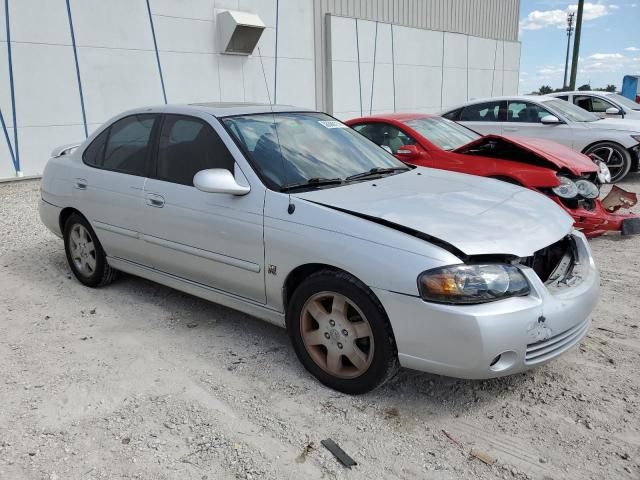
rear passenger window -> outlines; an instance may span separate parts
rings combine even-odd
[[[486,103],[471,105],[464,108],[460,117],[460,121],[476,121],[495,122],[502,121],[500,117],[500,102],[490,102]]]
[[[146,162],[148,155],[150,137],[156,115],[143,114],[135,115],[119,120],[110,127],[108,140],[107,140],[102,168],[134,175],[146,176]]]
[[[193,177],[201,170],[220,168],[233,172],[235,162],[231,154],[220,138],[210,125],[203,121],[195,118],[175,115],[167,115],[164,120],[160,136],[158,154],[156,165],[156,178],[174,183],[193,186]]]
[[[442,115],[445,118],[449,120],[455,121],[459,121],[463,109],[461,108],[456,110],[455,110]]]
[[[83,154],[83,159],[85,163],[91,166],[102,166],[107,138],[109,133],[109,129],[107,129],[96,137]]]

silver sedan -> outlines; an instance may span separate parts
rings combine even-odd
[[[45,225],[63,239],[69,266],[79,281],[92,288],[107,285],[121,270],[248,313],[288,329],[297,357],[311,373],[328,386],[349,393],[367,392],[391,378],[400,366],[464,378],[488,378],[519,372],[551,360],[578,343],[588,330],[598,293],[598,274],[584,235],[572,230],[572,219],[545,196],[503,182],[444,171],[407,166],[361,135],[326,114],[279,106],[205,104],[138,109],[121,114],[94,132],[83,144],[56,149],[43,174],[40,214]]]

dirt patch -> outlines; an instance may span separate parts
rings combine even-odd
[[[520,375],[488,381],[465,381],[405,370],[381,389],[355,398],[325,388],[309,376],[298,363],[284,331],[240,313],[128,275],[106,288],[94,290],[83,287],[70,276],[61,242],[42,227],[37,214],[38,181],[0,185],[0,443],[0,479],[173,479],[426,478],[449,479],[640,478],[640,336],[638,317],[640,306],[640,236],[626,239],[612,234],[590,242],[602,274],[602,290],[592,329],[579,347],[544,367]],[[359,465],[345,470],[319,442],[332,437]],[[640,193],[640,178],[634,175],[620,186]]]

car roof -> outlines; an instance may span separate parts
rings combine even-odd
[[[139,108],[128,111],[126,114],[146,113],[165,113],[186,114],[198,112],[201,113],[208,113],[215,117],[219,118],[229,116],[285,112],[314,111],[307,108],[288,105],[256,103],[228,102],[206,102],[204,103],[182,104],[172,104]]]
[[[556,97],[557,96],[571,94],[576,95],[584,94],[603,95],[605,96],[614,94],[616,92],[598,91],[590,91],[592,90],[586,91],[574,90],[572,91],[558,92],[554,92],[547,95],[548,96],[552,96]]]

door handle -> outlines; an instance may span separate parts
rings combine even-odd
[[[165,204],[165,198],[160,195],[152,193],[147,193],[145,197],[146,197],[146,201],[147,205],[158,208],[162,208]]]
[[[518,130],[516,127],[504,127],[504,131],[515,132]]]
[[[86,179],[78,178],[77,177],[74,181],[74,187],[75,189],[86,190],[88,186],[88,183]]]

